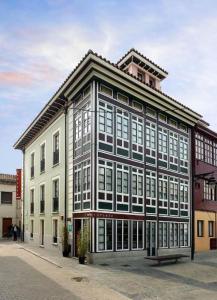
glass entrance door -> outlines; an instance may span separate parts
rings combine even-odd
[[[156,254],[156,222],[154,221],[147,221],[146,224],[146,242],[147,256],[155,256]]]

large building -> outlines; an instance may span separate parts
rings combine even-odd
[[[217,191],[216,187],[217,175],[217,133],[209,129],[205,124],[202,123],[195,128],[195,154],[194,167],[195,171],[194,193],[194,210],[195,218],[194,222],[195,250],[197,252],[217,249],[216,229],[217,209]]]
[[[15,148],[24,151],[24,225],[26,241],[49,248],[60,248],[62,229],[64,223],[68,224],[73,256],[76,255],[78,231],[86,224],[90,225],[90,251],[94,256],[128,254],[141,254],[154,255],[162,253],[189,252],[191,245],[191,223],[192,183],[191,160],[192,129],[201,117],[200,115],[178,102],[161,91],[161,82],[168,76],[167,72],[132,48],[128,53],[115,64],[90,51],[86,55],[15,144]]]
[[[16,175],[2,174],[0,174],[0,238],[8,237],[9,231],[9,229],[12,224],[21,227],[21,201],[16,199]]]

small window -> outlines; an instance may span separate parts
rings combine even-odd
[[[167,121],[167,116],[162,114],[159,114],[159,121],[164,122],[166,123]]]
[[[45,143],[41,145],[40,154],[40,171],[42,174],[45,170]]]
[[[140,102],[133,101],[132,105],[134,109],[136,109],[140,111],[143,111],[143,107],[142,104],[138,103]]]
[[[105,94],[111,97],[113,96],[113,92],[112,89],[108,88],[107,86],[101,85],[100,86],[100,92]]]
[[[168,124],[174,127],[177,127],[177,122],[175,120],[171,119],[169,119]]]
[[[197,223],[197,236],[199,237],[203,237],[204,233],[204,221],[202,220],[198,220]]]
[[[59,162],[59,132],[58,132],[54,134],[53,139],[53,165],[57,165]]]
[[[146,110],[146,115],[156,118],[156,111],[152,109],[147,107]]]
[[[140,72],[137,73],[137,78],[142,81],[143,81],[143,74]]]
[[[54,181],[53,179],[53,212],[58,212],[59,210],[59,179],[55,179]]]
[[[207,233],[209,233],[209,237],[214,237],[214,221],[208,221],[208,228],[209,232]]]
[[[181,123],[179,125],[179,129],[183,131],[188,132],[187,126]]]
[[[13,196],[12,192],[1,192],[1,204],[10,204],[11,206],[12,202],[12,194]]]
[[[83,94],[84,99],[86,97],[90,94],[91,89],[90,84],[88,87],[84,89]]]
[[[31,166],[30,170],[31,178],[35,177],[34,176],[34,161],[35,155],[33,152],[31,155]]]
[[[129,102],[129,98],[126,96],[122,94],[118,93],[117,96],[117,100],[118,100],[124,103],[128,104]]]
[[[149,85],[154,88],[155,88],[156,84],[156,82],[154,78],[153,77],[149,77]]]

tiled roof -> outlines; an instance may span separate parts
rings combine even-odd
[[[136,53],[149,62],[155,66],[163,72],[167,74],[168,76],[168,72],[158,65],[145,56],[137,50],[135,48],[131,48],[121,59],[120,58],[116,64],[118,65],[129,53],[134,51]]]
[[[16,175],[6,174],[0,174],[0,183],[16,184]]]
[[[127,71],[121,69],[118,65],[111,62],[105,58],[93,51],[89,50],[89,53],[91,53],[97,57],[108,63],[121,71],[126,74],[130,76],[138,81],[143,83],[145,85],[162,95],[168,98],[178,104],[182,106],[184,111],[186,109],[196,114],[200,117],[202,117],[202,116],[190,108],[184,105],[179,101],[176,100],[170,96],[169,96],[161,91],[153,87],[147,83],[145,83],[137,77],[131,74]]]
[[[61,99],[59,98],[55,99],[56,96],[64,86],[69,79],[77,70],[83,62],[89,55],[93,55],[98,58],[124,73],[135,79],[139,82],[141,82],[152,90],[156,92],[160,95],[162,95],[178,104],[183,107],[182,111],[188,110],[193,113],[198,115],[198,117],[203,117],[197,113],[193,110],[171,97],[159,90],[151,86],[147,83],[143,82],[135,76],[131,74],[127,71],[121,69],[117,64],[113,63],[107,59],[96,53],[91,50],[89,50],[61,85],[49,101],[28,127],[26,130],[17,141],[14,146],[17,149],[22,149],[30,141],[34,138],[34,137],[43,127],[41,124],[44,122],[44,126],[53,118],[51,116],[50,120],[47,116],[47,121],[42,120],[48,111],[48,115],[51,115],[50,111],[57,110],[53,117],[61,108],[57,109],[57,107],[63,107],[67,100]],[[178,108],[173,111],[182,109]],[[133,50],[131,49],[128,53]],[[55,108],[55,105],[59,105],[57,106]],[[162,69],[164,73],[164,70]]]

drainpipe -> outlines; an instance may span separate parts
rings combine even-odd
[[[25,240],[25,232],[24,234],[25,228],[25,224],[24,226],[25,222],[25,149],[23,149],[23,165],[22,176],[23,174],[22,178],[23,182],[22,183],[23,188],[22,197],[22,224],[23,222],[22,227],[22,238],[21,236],[23,243]]]
[[[66,228],[67,224],[67,118],[68,108],[67,101],[64,108],[65,122],[65,192],[64,199],[65,197],[64,206],[64,224]]]
[[[192,156],[191,162],[192,180],[192,187],[191,185],[192,190],[191,205],[192,205],[191,214],[191,222],[192,226],[191,235],[191,260],[194,260],[195,248],[195,207],[194,202],[195,202],[194,198],[195,184],[195,127],[192,128],[191,141],[191,150]]]

